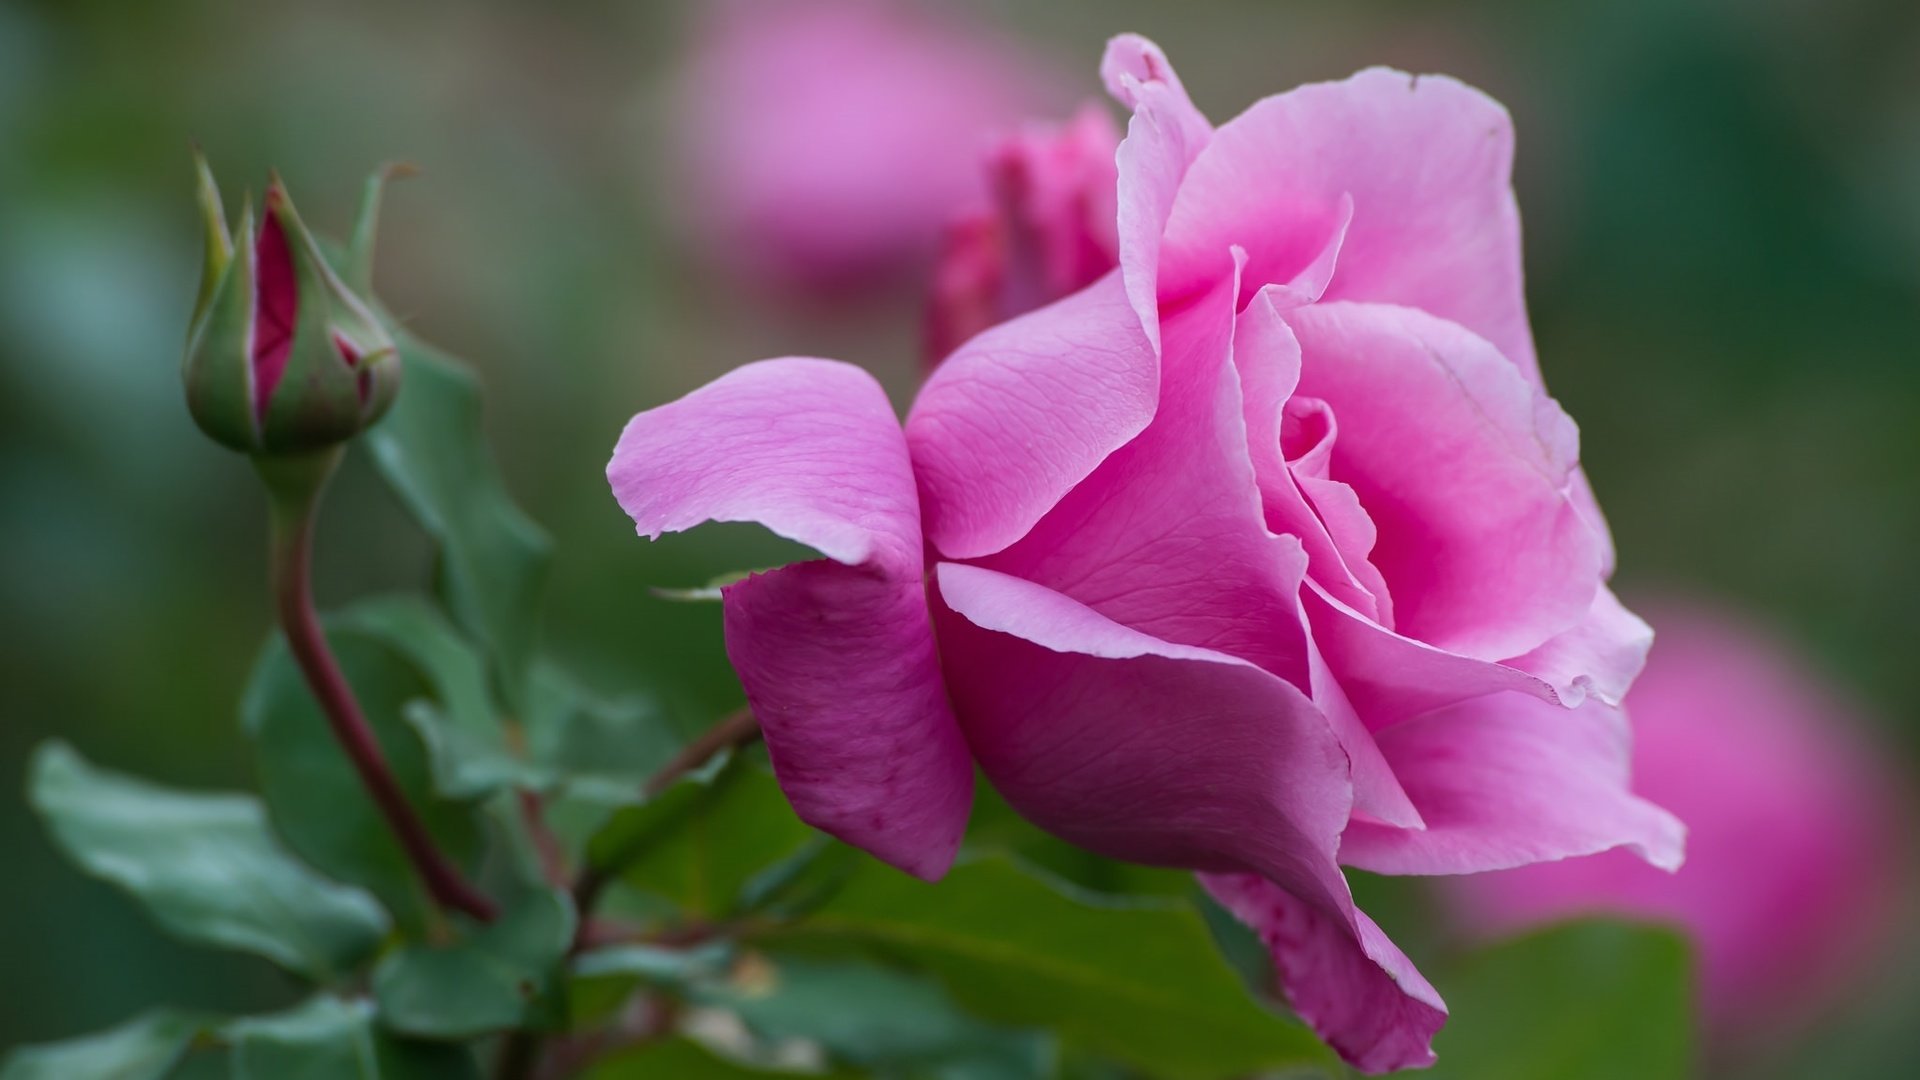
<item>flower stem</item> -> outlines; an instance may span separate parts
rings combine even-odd
[[[760,737],[761,731],[758,721],[749,708],[743,707],[724,718],[690,742],[646,781],[642,790],[648,800],[656,797],[685,775],[695,770],[721,752],[747,745]],[[630,862],[639,852],[629,850],[620,852],[600,865],[589,862],[581,869],[573,888],[573,897],[583,933],[600,894],[624,864]],[[584,936],[576,941],[576,949],[585,942]]]
[[[303,459],[255,459],[269,486],[271,513],[271,569],[278,618],[290,648],[333,733],[433,900],[444,909],[457,910],[484,922],[496,918],[496,905],[467,880],[436,844],[421,818],[408,802],[327,643],[313,605],[310,578],[314,518],[319,498],[340,456],[337,448]]]

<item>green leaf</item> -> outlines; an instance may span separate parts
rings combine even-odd
[[[588,951],[575,958],[572,965],[574,975],[585,978],[627,976],[650,984],[671,987],[684,987],[697,980],[723,977],[733,956],[733,949],[725,942],[710,942],[689,948],[673,948],[643,943],[616,945]]]
[[[1071,1044],[1172,1077],[1217,1077],[1330,1059],[1329,1052],[1301,1028],[1264,1010],[1247,995],[1214,946],[1204,921],[1191,904],[1166,899],[1101,897],[1038,879],[1003,857],[962,863],[935,886],[873,864],[804,920],[758,935],[762,941],[824,948],[858,946],[907,962],[939,977],[961,1005],[984,1020],[1051,1027]]]
[[[724,1059],[690,1040],[677,1038],[646,1043],[611,1055],[599,1061],[582,1076],[581,1080],[765,1080],[769,1077],[806,1077],[812,1080],[857,1080],[862,1074],[837,1069],[796,1071],[756,1067]]]
[[[536,665],[531,703],[526,718],[527,751],[546,784],[560,789],[561,796],[609,807],[641,802],[644,785],[684,744],[657,700],[636,694],[608,700],[594,695],[556,665]]]
[[[437,706],[418,701],[406,704],[402,713],[427,745],[436,791],[451,799],[478,798],[511,784],[532,784],[533,772],[510,748],[507,732],[491,701],[485,661],[435,607],[420,597],[399,595],[358,602],[329,621],[338,630],[360,633],[383,643],[410,660],[430,686]]]
[[[140,901],[167,930],[186,941],[259,954],[303,975],[325,982],[349,970],[376,947],[388,929],[388,918],[368,893],[324,878],[286,853],[269,830],[261,804],[249,795],[176,792],[93,767],[63,742],[48,742],[35,751],[30,768],[30,798],[61,848],[83,869],[122,888]]]
[[[741,753],[707,783],[697,777],[679,784],[649,804],[620,810],[593,839],[588,854],[595,865],[615,869],[629,887],[670,901],[689,915],[717,919],[738,910],[746,887],[758,872],[803,848],[816,834],[796,817],[769,769],[753,753]]]
[[[1694,1075],[1689,958],[1685,942],[1670,930],[1597,921],[1557,926],[1478,952],[1436,981],[1450,1007],[1450,1019],[1436,1040],[1438,1064],[1418,1077],[1469,1080],[1683,1080]]]
[[[202,1019],[168,1011],[146,1013],[105,1031],[59,1042],[15,1049],[0,1066],[0,1080],[159,1080],[169,1074],[206,1026]]]
[[[398,1032],[437,1038],[465,1038],[530,1024],[543,1024],[562,961],[573,940],[576,921],[571,901],[562,891],[537,890],[498,920],[457,945],[441,948],[411,947],[389,955],[375,972],[374,990],[384,1024]]]
[[[485,646],[510,708],[524,708],[537,624],[537,608],[548,570],[551,543],[544,532],[518,508],[507,493],[483,434],[479,382],[468,367],[397,329],[394,333],[403,365],[402,389],[390,413],[366,435],[378,469],[439,548],[438,574],[441,591],[457,623]]]
[[[471,1053],[464,1047],[397,1038],[376,1025],[371,1004],[320,996],[280,1015],[235,1021],[225,1031],[232,1044],[232,1073],[234,1080],[476,1080],[481,1075]]]
[[[243,725],[254,745],[262,792],[277,831],[297,853],[327,874],[371,889],[411,934],[427,924],[433,906],[400,846],[336,740],[280,636],[276,636],[262,652],[242,702]],[[477,847],[479,834],[471,806],[435,797],[428,756],[418,733],[403,717],[409,705],[435,700],[440,690],[418,662],[349,618],[329,621],[328,639],[397,780],[439,844],[456,862],[467,863]]]
[[[759,1039],[774,1045],[797,1041],[819,1046],[836,1062],[898,1075],[994,1078],[998,1080],[1026,1080],[1050,1075],[1055,1055],[1051,1039],[1038,1031],[1019,1031],[986,1024],[962,1012],[940,986],[929,979],[871,963],[773,954],[743,954],[723,979],[697,981],[689,996],[698,1003],[724,1008],[738,1016]]]

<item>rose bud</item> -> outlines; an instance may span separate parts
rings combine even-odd
[[[947,228],[933,275],[924,331],[927,363],[934,365],[978,332],[1069,295],[1095,282],[1115,266],[1119,252],[1115,230],[1117,173],[1114,158],[1120,135],[1107,111],[1090,104],[1063,126],[1029,126],[994,146],[985,157],[985,176],[989,199],[956,218]]]
[[[183,371],[188,407],[198,426],[218,442],[249,454],[299,454],[346,442],[379,418],[391,403],[399,386],[400,366],[395,347],[367,303],[352,293],[329,265],[277,176],[270,181],[264,213],[256,227],[250,199],[233,234],[227,231],[219,192],[204,159],[198,160],[199,197],[206,228],[206,256],[199,298],[191,324]]]
[[[1910,818],[1909,800],[1857,711],[1788,649],[1739,618],[1707,607],[1668,604],[1654,609],[1660,637],[1626,702],[1633,724],[1632,768],[1638,788],[1689,823],[1689,862],[1675,874],[1662,873],[1617,852],[1444,881],[1457,923],[1475,937],[1502,935],[1567,917],[1621,916],[1665,922],[1686,931],[1699,953],[1703,1013],[1720,1051],[1769,1044],[1773,1036],[1796,1032],[1855,985],[1888,942],[1901,884],[1913,865],[1898,824]]]

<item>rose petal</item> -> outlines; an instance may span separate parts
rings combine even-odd
[[[763,730],[777,778],[800,819],[917,876],[934,881],[946,874],[963,836],[973,794],[972,762],[948,703],[921,582],[875,575],[870,569],[813,560],[753,576],[723,589],[726,648]]]
[[[984,568],[943,562],[937,566],[935,616],[958,716],[976,757],[996,788],[1023,816],[1073,842],[1114,858],[1153,864],[1226,871],[1259,869],[1332,906],[1346,890],[1331,857],[1333,839],[1344,826],[1351,797],[1345,754],[1314,702],[1287,682],[1225,653],[1168,642],[1123,626],[1052,589]]]
[[[1344,864],[1386,874],[1474,874],[1630,846],[1652,864],[1672,870],[1680,863],[1685,829],[1673,816],[1630,791],[1630,734],[1623,713],[1596,701],[1571,711],[1523,694],[1505,693],[1459,703],[1380,732],[1377,741],[1425,819],[1426,829],[1415,831],[1356,821],[1343,838],[1340,856]]]
[[[1117,272],[1059,302],[993,328],[969,340],[938,366],[917,399],[905,425],[929,540],[949,558],[975,558],[1000,550],[1024,535],[1042,515],[1113,452],[1144,429],[1154,414],[1158,391],[1158,359],[1126,297]]]
[[[1351,927],[1267,880],[1249,874],[1201,874],[1200,880],[1212,896],[1257,934],[1270,952],[1281,996],[1310,1027],[1356,1069],[1374,1074],[1429,1065],[1436,1059],[1430,1043],[1447,1018],[1445,1003],[1409,960],[1364,912],[1353,909]]]
[[[1330,675],[1314,671],[1298,594],[1307,560],[1297,539],[1269,532],[1260,506],[1232,354],[1234,283],[1224,274],[1210,295],[1168,318],[1159,413],[1146,431],[1112,455],[1019,542],[984,563],[994,569],[1056,589],[1122,625],[1170,642],[1225,652],[1258,665],[1309,692],[1326,709],[1353,761],[1357,805],[1366,813],[1400,825],[1417,826],[1419,818]]]
[[[1562,701],[1576,705],[1591,695],[1608,704],[1619,704],[1644,665],[1655,634],[1648,624],[1623,606],[1609,588],[1599,587],[1587,617],[1570,629],[1554,637],[1523,656],[1506,661],[1507,665],[1537,676],[1551,684]]]
[[[834,561],[803,563],[754,577],[724,589],[727,649],[763,729],[780,783],[802,819],[921,877],[936,878],[947,869],[963,832],[972,794],[972,765],[945,696],[926,608],[918,511],[906,446],[885,394],[871,376],[850,365],[816,359],[782,359],[746,365],[677,401],[635,416],[622,435],[607,471],[615,496],[644,536],[682,530],[707,520],[752,521],[822,552]]]
[[[1231,243],[1245,246],[1250,253],[1246,295],[1269,283],[1287,282],[1320,251],[1343,198],[1351,196],[1354,214],[1327,297],[1409,305],[1462,325],[1488,340],[1537,385],[1538,373],[1523,298],[1518,214],[1510,183],[1513,143],[1510,119],[1500,104],[1452,79],[1371,68],[1341,82],[1314,84],[1262,100],[1219,129],[1187,173],[1167,226],[1161,295],[1176,297],[1205,286],[1213,254]]]
[[[1212,126],[1194,106],[1160,48],[1138,35],[1126,34],[1110,40],[1101,67],[1103,78],[1114,97],[1134,112],[1126,136],[1117,153],[1119,262],[1127,293],[1153,346],[1160,347],[1158,283],[1162,236],[1186,170],[1211,137]],[[1207,253],[1208,267],[1217,272],[1219,259],[1230,247],[1224,242]]]
[[[1283,456],[1281,442],[1284,411],[1299,381],[1300,345],[1281,313],[1288,298],[1271,287],[1262,289],[1239,316],[1235,336],[1234,361],[1242,385],[1249,449],[1268,524],[1274,532],[1298,537],[1308,553],[1311,577],[1345,604],[1390,627],[1392,623],[1386,584],[1365,556],[1374,543],[1369,518],[1363,534],[1356,526],[1346,525],[1348,544],[1337,542],[1321,512],[1309,500]]]
[[[1444,649],[1492,661],[1518,655],[1579,622],[1592,603],[1600,572],[1600,549],[1595,535],[1566,493],[1577,452],[1577,431],[1559,407],[1519,374],[1490,344],[1456,325],[1415,310],[1375,304],[1323,302],[1287,314],[1304,356],[1297,393],[1325,400],[1339,418],[1342,432],[1332,477],[1351,486],[1379,531],[1370,557],[1393,592],[1395,630]]]

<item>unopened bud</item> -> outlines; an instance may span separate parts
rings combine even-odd
[[[399,385],[400,365],[394,345],[367,302],[354,295],[331,267],[276,176],[269,182],[265,206],[256,228],[250,199],[233,234],[228,232],[218,190],[204,159],[197,159],[200,206],[205,219],[207,251],[199,298],[189,334],[183,371],[188,405],[197,424],[212,438],[234,449],[257,455],[301,454],[346,442],[376,421],[391,404]]]

